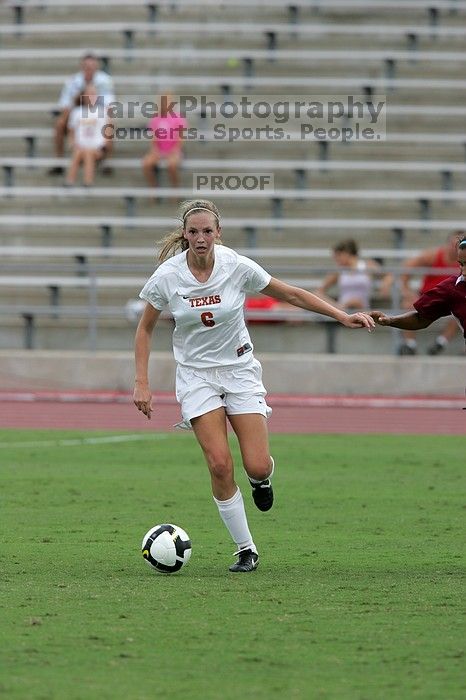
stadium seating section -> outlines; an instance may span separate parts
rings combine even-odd
[[[136,298],[141,285],[154,268],[156,243],[173,226],[177,199],[191,198],[193,172],[274,173],[275,192],[257,192],[244,196],[224,193],[216,198],[224,219],[224,243],[250,255],[276,275],[312,289],[333,262],[329,250],[338,239],[355,237],[364,255],[383,259],[385,266],[398,266],[406,255],[442,243],[449,232],[463,227],[466,213],[466,79],[466,2],[456,0],[419,1],[294,0],[290,5],[277,0],[264,2],[199,0],[71,2],[65,0],[5,1],[0,8],[0,202],[0,314],[3,328],[0,347],[130,349],[134,327],[125,314],[126,301]],[[149,142],[135,138],[115,141],[112,176],[98,172],[94,188],[65,189],[61,179],[48,176],[49,167],[68,162],[54,159],[53,126],[58,94],[65,79],[75,72],[81,55],[93,49],[113,77],[118,101],[151,99],[167,90],[183,94],[225,96],[239,94],[312,99],[353,95],[360,98],[383,95],[387,98],[387,139],[349,143],[299,139],[271,140],[186,142],[180,191],[171,192],[163,165],[159,172],[161,188],[157,193],[147,188],[140,165]],[[316,350],[342,350],[330,324],[289,323],[285,333],[257,327],[258,348],[294,351],[308,343]],[[353,337],[344,348],[352,352],[392,352],[394,344],[389,330],[369,347]],[[138,114],[133,120],[117,119],[116,124],[134,135],[148,120]],[[167,319],[157,347],[168,349],[172,324]],[[198,109],[189,122],[202,130],[203,116]]]

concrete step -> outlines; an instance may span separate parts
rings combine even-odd
[[[65,67],[71,75],[79,69],[79,57],[94,47],[102,54],[105,54],[105,48],[124,48],[124,42],[118,35],[114,40],[102,37],[94,39],[90,42],[78,37],[67,40],[63,37],[57,36],[54,40],[52,47],[66,49],[75,48],[77,52],[77,57],[74,61],[70,61]],[[239,49],[266,49],[268,45],[262,36],[253,36],[245,39],[228,37],[218,39],[209,37],[209,48],[238,50]],[[1,49],[50,49],[50,39],[37,36],[32,39],[25,36],[20,39],[8,36],[2,38]],[[343,41],[314,37],[311,46],[314,50],[361,50],[361,38],[352,39],[346,36]],[[439,39],[434,41],[424,40],[419,41],[419,50],[444,51],[465,51],[466,41],[454,37],[447,40]],[[407,50],[406,38],[387,41],[382,38],[364,39],[364,49],[371,50]],[[153,39],[138,36],[136,47],[141,49],[164,48],[173,49],[173,40],[159,37],[155,44]],[[310,48],[310,43],[308,39],[304,40],[299,39],[289,40],[281,39],[278,48],[293,50],[300,49],[305,50]],[[5,61],[5,70],[9,72],[18,72],[17,62]],[[176,44],[182,49],[189,49],[196,45],[190,42],[186,43],[177,40]],[[199,42],[200,48],[205,46],[205,42]],[[39,68],[44,63],[40,59]],[[417,56],[413,52],[413,59]]]
[[[339,200],[336,196],[335,199],[289,200],[283,202],[283,217],[291,217],[314,218],[345,216],[352,218],[420,218],[420,208],[417,201],[399,201],[394,197],[389,200],[365,200],[351,199]],[[4,214],[22,213],[27,214],[77,215],[85,213],[89,215],[107,215],[110,207],[114,216],[126,216],[126,204],[118,198],[107,199],[73,198],[65,193],[61,199],[45,197],[41,199],[28,197],[4,199],[2,209]],[[274,215],[270,200],[229,200],[223,197],[219,206],[224,215],[236,217],[240,211],[242,216],[260,217],[269,217]],[[466,202],[444,202],[440,200],[431,202],[431,216],[435,219],[459,219],[466,216]],[[151,202],[146,200],[138,202],[136,209],[136,216],[151,216],[157,211],[157,215],[172,216],[178,205],[165,202]]]
[[[362,248],[372,248],[376,247],[391,248],[395,245],[394,235],[390,228],[374,227],[370,229],[361,229],[345,226],[345,219],[343,214],[343,223],[330,228],[303,227],[302,229],[273,230],[265,224],[255,227],[256,235],[255,240],[257,246],[282,248],[301,247],[308,249],[317,248],[329,248],[338,240],[346,236],[354,238]],[[97,226],[81,226],[47,227],[42,225],[15,227],[3,225],[0,234],[0,244],[5,245],[39,245],[58,246],[67,245],[71,240],[74,245],[99,246],[103,243],[102,230]],[[169,230],[168,226],[155,226],[151,229],[135,227],[129,228],[118,226],[112,226],[112,247],[137,246],[154,249],[154,260],[157,243]],[[435,229],[424,231],[421,222],[417,230],[405,230],[405,246],[412,249],[421,249],[443,244],[447,231]],[[242,226],[225,225],[224,243],[235,248],[242,247],[250,245],[249,235]]]
[[[343,171],[333,171],[322,173],[317,170],[306,174],[305,187],[310,188],[323,189],[327,188],[344,189],[350,186],[357,188],[372,187],[374,180],[374,172]],[[440,189],[442,185],[442,177],[440,173],[404,172],[381,172],[377,176],[377,187],[391,189],[402,188],[407,190],[412,189]],[[105,176],[97,171],[95,185],[99,187],[124,187],[129,185],[137,187],[147,187],[141,168],[133,168],[115,170],[113,176]],[[34,171],[29,169],[18,169],[15,175],[15,186],[44,186],[55,184],[55,179],[47,175],[47,170]],[[296,176],[294,171],[273,170],[273,168],[261,168],[261,172],[272,173],[275,187],[292,189],[296,186]],[[466,190],[466,173],[455,173],[452,178],[452,185],[455,190]],[[191,187],[195,181],[192,171],[181,172],[181,187]],[[165,187],[169,184],[166,172],[161,171],[158,178],[159,185]],[[215,168],[198,168],[196,172],[217,173]],[[231,171],[243,176],[249,172],[245,169],[237,168]],[[218,173],[224,175],[230,171],[219,167]]]
[[[371,49],[406,50],[409,46],[406,32],[384,34],[379,32],[372,34],[348,34],[316,33],[311,36],[295,35],[291,29],[290,33],[281,33],[277,38],[277,49],[334,49]],[[175,45],[181,48],[193,46],[205,47],[207,35],[209,48],[267,48],[267,38],[262,30],[255,33],[212,33],[197,36],[193,33],[165,34],[161,31],[149,30],[136,32],[134,36],[134,47],[141,48],[166,47],[171,48]],[[53,33],[53,48],[80,48],[84,52],[93,47],[125,48],[125,37],[121,31],[95,31],[90,34],[80,33]],[[452,36],[432,36],[428,34],[418,34],[416,46],[420,50],[465,50],[466,38],[464,34],[459,33]],[[10,48],[51,48],[51,37],[46,34],[18,34],[2,35],[1,47],[5,49]],[[455,27],[466,26],[466,22]]]
[[[320,3],[318,7],[314,4],[296,3],[298,13],[296,18],[300,21],[339,22],[358,22],[362,23],[383,21],[389,23],[401,22],[427,26],[432,19],[428,6],[396,8],[377,7],[373,4],[354,8],[349,2],[347,7],[341,6],[337,8]],[[213,3],[184,4],[178,7],[174,3],[157,3],[155,23],[162,21],[205,19],[226,21],[230,19],[237,19],[263,21],[265,9],[267,20],[283,22],[291,17],[287,4],[280,8],[279,4],[267,3],[265,8],[260,3],[248,4],[222,3],[217,6]],[[46,1],[40,6],[25,7],[22,20],[28,23],[67,21],[87,21],[88,18],[105,20],[111,16],[115,20],[144,21],[149,15],[144,2],[126,3],[109,3],[101,5],[85,2],[81,6],[74,3],[47,6]],[[441,26],[454,26],[458,20],[464,20],[464,8],[450,9],[438,8],[438,21]],[[5,22],[13,22],[16,16],[12,8],[3,6],[0,15]],[[437,3],[430,4],[437,8]]]
[[[396,135],[400,133],[391,128],[389,123],[386,141],[355,141],[351,143],[329,142],[326,154],[326,158],[395,159],[457,160],[464,157],[464,145],[466,141],[461,132],[433,131],[418,133],[428,135],[417,140],[417,131],[413,128],[413,139],[406,135],[401,142]],[[286,158],[303,158],[318,159],[322,157],[321,146],[317,141],[304,140],[294,141],[269,135],[262,131],[259,138],[246,138],[231,142],[222,138],[214,141],[186,140],[185,151],[192,158],[240,158],[245,157],[262,158],[266,147],[269,156],[279,157]],[[136,134],[125,131],[123,133],[115,132],[120,138],[114,142],[114,154],[120,157],[142,157],[150,145],[150,140],[142,133]],[[28,145],[26,133],[14,135],[7,134],[0,138],[2,156],[27,156],[30,149]],[[34,152],[36,156],[49,157],[53,155],[52,143],[53,129],[49,128],[45,133],[40,132],[34,142]],[[436,142],[436,137],[445,138],[447,142]],[[35,134],[35,125],[29,133]],[[428,141],[429,135],[433,138],[433,142]]]
[[[400,114],[394,109],[387,109],[385,133],[387,139],[394,133],[407,132],[461,134],[466,116],[466,105],[462,106],[458,104],[457,108],[465,113],[443,113],[439,108],[438,113],[429,113],[427,107],[424,114],[421,106],[412,105],[407,114]],[[2,128],[49,129],[51,138],[55,122],[55,116],[51,113],[56,101],[42,102],[28,102],[14,100],[8,108],[6,104],[0,108],[0,122]],[[285,120],[278,122],[272,116],[259,120],[252,120],[246,124],[245,120],[227,120],[220,116],[210,122],[212,128],[219,124],[224,124],[226,128],[261,128],[268,126],[283,129],[284,134],[299,132],[302,124],[310,124],[315,128],[322,127],[328,129],[335,125],[340,129],[347,126],[355,128],[357,121],[345,122],[340,118],[335,118],[331,124],[325,116],[321,119],[307,118],[304,114],[300,120]],[[124,115],[113,120],[113,132],[120,142],[130,137],[135,139],[136,135],[128,130],[135,129],[144,129],[149,126],[150,121],[139,113],[133,117],[128,115],[126,99],[121,106],[115,106],[115,113]],[[197,129],[199,133],[204,133],[205,128],[199,115],[194,114],[188,117],[188,127]],[[362,129],[371,124],[365,120],[359,123]],[[212,140],[202,145],[211,148],[216,142]],[[278,102],[279,98],[268,97],[269,102]],[[144,137],[139,140],[150,141],[150,136]],[[381,129],[376,122],[375,127],[379,133]],[[4,139],[0,131],[0,140]],[[40,138],[48,138],[44,135]]]
[[[461,88],[448,88],[440,90],[429,90],[427,85],[421,90],[413,90],[409,87],[397,90],[388,94],[388,98],[400,104],[428,104],[466,106],[465,91]],[[43,103],[57,104],[62,84],[52,85],[33,84],[12,86],[0,85],[0,98],[2,103],[15,102],[28,102],[35,101]],[[300,90],[316,96],[321,95],[324,90],[324,86],[316,87],[294,87],[287,92],[284,86],[272,90],[267,87],[249,90],[243,81],[240,85],[232,88],[232,94],[240,95],[259,96],[267,98],[274,96],[276,100],[283,100],[291,93],[297,95]],[[184,76],[182,85],[172,85],[172,92],[178,95],[186,95],[198,97],[203,95],[215,97],[221,95],[221,88],[227,81],[220,77],[216,78],[212,75],[212,80],[209,84],[205,82],[201,85],[191,85],[188,76]],[[152,86],[144,84],[135,89],[132,95],[128,94],[129,85],[117,87],[117,98],[121,95],[125,101],[128,97],[138,101],[153,101],[154,97],[166,89],[167,83],[167,77],[161,77],[159,88],[154,81]],[[337,96],[352,94],[357,98],[363,96],[364,85],[370,85],[371,80],[358,80],[358,85],[345,87],[342,83],[338,89],[329,86],[325,91],[330,99]],[[3,124],[4,111],[0,116]],[[416,127],[414,122],[411,131]]]
[[[58,246],[64,245],[70,240],[76,241],[76,245],[91,246],[98,246],[102,243],[100,232],[96,229],[89,230],[67,229],[65,243],[63,243],[63,235],[59,231],[35,229],[28,234],[12,230],[3,231],[0,240],[3,245]],[[113,231],[113,248],[130,246],[147,250],[149,248],[153,248],[153,258],[155,262],[156,248],[157,244],[168,231],[140,232],[117,229]],[[258,230],[258,240],[266,241],[267,247],[287,247],[295,245],[295,236],[288,235],[284,241],[284,234],[273,235],[270,231]],[[341,236],[341,228],[339,229],[329,230],[326,237],[321,233],[316,236],[312,236],[312,248],[310,244],[311,238],[309,233],[307,240],[301,245],[308,246],[310,250],[318,245],[319,238],[323,247],[329,246]],[[243,230],[229,228],[225,237],[225,244],[235,248],[243,248],[246,244],[246,236]],[[393,245],[393,236],[383,231],[376,231],[372,234],[373,242],[389,245]],[[438,238],[434,236],[428,238],[435,244]],[[422,246],[426,245],[426,235],[421,240]],[[444,241],[444,236],[438,236],[440,243]],[[356,238],[361,237],[356,234]]]

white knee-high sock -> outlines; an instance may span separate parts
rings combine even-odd
[[[271,471],[269,475],[265,480],[270,479],[272,478],[274,471],[275,464],[272,456],[270,456],[270,459],[272,464]],[[248,478],[252,485],[253,484],[258,484],[262,483],[262,481],[249,477]]]
[[[233,540],[239,549],[250,548],[255,552],[257,552],[249,529],[242,496],[239,486],[233,497],[225,501],[221,501],[213,497],[218,509],[221,518],[228,530]]]

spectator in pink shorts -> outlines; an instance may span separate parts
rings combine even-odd
[[[149,127],[154,134],[149,153],[144,158],[142,162],[143,172],[150,187],[157,187],[157,182],[154,169],[161,159],[166,159],[169,180],[171,187],[179,187],[179,167],[182,157],[183,130],[187,128],[186,119],[178,114],[167,108],[173,100],[170,94],[161,97],[161,107],[160,114],[153,117],[149,123]]]

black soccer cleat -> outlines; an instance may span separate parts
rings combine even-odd
[[[263,481],[256,483],[250,482],[252,489],[252,494],[255,505],[260,511],[264,512],[270,510],[272,507],[274,499],[273,490],[270,478],[268,478]]]
[[[256,569],[259,561],[259,557],[257,553],[248,548],[245,548],[235,553],[235,555],[238,555],[238,561],[234,564],[229,567],[230,572],[250,572]]]
[[[404,343],[399,346],[399,347],[397,351],[398,356],[413,356],[417,355],[417,350],[416,346],[412,346],[407,344],[408,343]]]
[[[446,345],[438,342],[439,341],[435,341],[435,343],[428,347],[427,354],[431,356],[435,356],[440,354],[444,352]]]

